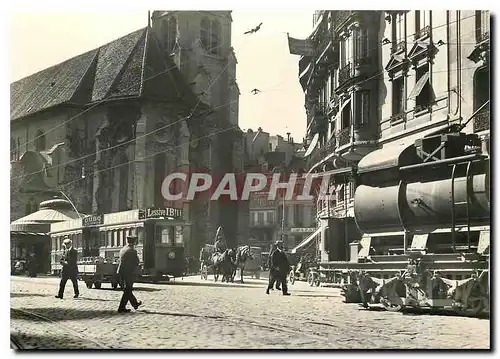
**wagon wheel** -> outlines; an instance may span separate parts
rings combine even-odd
[[[94,285],[95,288],[97,289],[101,289],[101,282],[95,282]]]
[[[86,282],[86,287],[89,289],[91,289],[93,285],[93,283],[91,282]]]
[[[314,272],[310,272],[308,275],[307,280],[308,284],[312,287],[315,283],[316,282],[316,278],[315,278],[316,276]]]
[[[392,303],[388,300],[386,298],[382,298],[381,297],[380,302],[384,308],[388,311],[394,312],[398,312],[402,310],[404,307],[403,305],[399,304]]]
[[[292,270],[289,274],[289,282],[292,286],[295,282],[295,275],[293,271]]]

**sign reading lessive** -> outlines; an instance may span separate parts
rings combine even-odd
[[[139,219],[151,219],[163,217],[167,217],[171,218],[178,219],[182,218],[182,209],[167,207],[165,208],[148,208],[139,210]]]

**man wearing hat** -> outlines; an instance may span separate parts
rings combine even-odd
[[[214,244],[217,252],[222,253],[227,249],[227,244],[226,244],[223,232],[222,226],[219,226],[216,232],[215,240]]]
[[[61,299],[63,299],[64,292],[66,283],[68,279],[72,281],[74,292],[74,298],[78,298],[79,294],[78,284],[77,280],[78,276],[77,255],[77,251],[72,246],[72,241],[67,237],[63,242],[64,252],[63,256],[60,261],[62,268],[61,279],[58,294],[54,297]]]
[[[290,269],[290,265],[283,248],[283,241],[277,241],[275,245],[276,245],[276,249],[271,255],[270,268],[269,279],[269,283],[265,294],[269,294],[269,290],[271,290],[275,281],[281,282],[281,287],[283,295],[289,295],[286,281],[286,277]]]
[[[136,278],[139,261],[138,255],[134,247],[137,241],[137,236],[127,236],[127,245],[120,250],[119,257],[120,258],[117,272],[123,284],[123,294],[119,305],[118,312],[123,313],[130,312],[130,309],[126,308],[128,301],[136,311],[143,302],[137,300],[133,294],[133,285]]]

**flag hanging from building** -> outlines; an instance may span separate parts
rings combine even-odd
[[[311,43],[309,39],[302,40],[293,38],[289,36],[288,32],[287,34],[289,49],[290,54],[306,56],[312,56],[313,54],[313,48]]]

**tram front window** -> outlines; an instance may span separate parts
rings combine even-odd
[[[174,244],[175,236],[174,227],[170,226],[168,227],[157,227],[157,239],[159,239],[158,243],[167,244]]]

